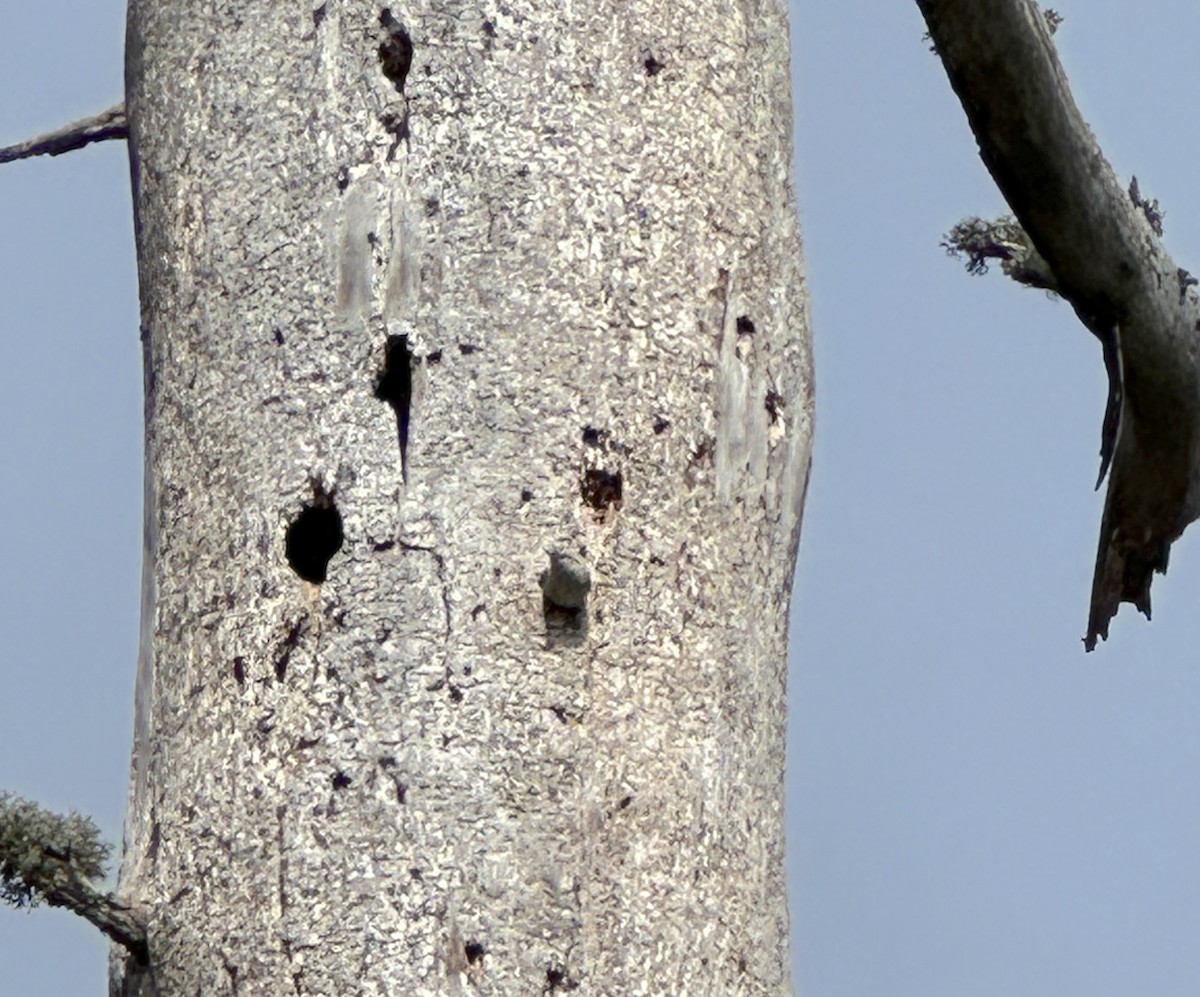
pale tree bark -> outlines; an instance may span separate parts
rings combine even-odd
[[[572,4],[419,2],[387,10],[359,0],[302,7],[235,0],[206,6],[132,0],[129,15],[127,116],[133,165],[147,388],[146,576],[133,787],[119,895],[147,912],[147,958],[115,961],[113,992],[133,994],[777,994],[789,992],[782,798],[786,613],[810,456],[813,403],[806,300],[792,183],[786,7],[780,0],[716,5],[680,0]]]

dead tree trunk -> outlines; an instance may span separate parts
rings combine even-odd
[[[810,452],[812,393],[806,302],[792,184],[786,9],[781,1],[733,8],[673,0],[555,5],[423,2],[387,9],[357,0],[308,8],[243,1],[201,6],[132,0],[129,15],[127,94],[145,345],[147,444],[145,601],[133,786],[120,893],[149,910],[148,963],[115,966],[115,993],[198,994],[779,994],[788,991],[782,795],[786,617]]]

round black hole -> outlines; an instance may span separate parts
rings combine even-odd
[[[288,528],[286,536],[286,554],[288,562],[297,575],[313,584],[322,584],[326,579],[329,560],[341,549],[344,539],[342,518],[336,507],[306,505],[293,523]]]

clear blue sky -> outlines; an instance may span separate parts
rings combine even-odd
[[[798,178],[814,312],[818,371],[818,435],[793,616],[788,823],[797,987],[803,997],[1170,997],[1200,992],[1200,793],[1200,547],[1190,535],[1174,549],[1169,577],[1155,580],[1153,624],[1124,608],[1107,643],[1085,656],[1081,644],[1102,501],[1092,490],[1106,386],[1098,346],[1063,304],[992,277],[971,280],[938,249],[939,236],[963,215],[1003,211],[939,65],[926,49],[915,2],[838,3],[794,3]],[[0,496],[6,569],[0,576],[5,728],[0,744],[0,784],[58,808],[85,809],[118,841],[128,761],[139,580],[141,374],[125,150],[114,144],[0,169]],[[1180,264],[1200,273],[1200,197],[1185,136],[1200,43],[1200,8],[1175,0],[1063,2],[1059,44],[1078,99],[1121,178],[1133,173],[1166,210],[1166,241]],[[0,144],[104,108],[120,96],[124,4],[116,0],[47,0],[9,7],[0,44]],[[104,992],[105,948],[95,930],[58,911],[0,912],[0,993],[36,997]]]

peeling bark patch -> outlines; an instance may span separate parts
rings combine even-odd
[[[379,21],[386,33],[386,37],[379,47],[378,56],[381,68],[384,74],[392,83],[398,93],[403,94],[406,79],[411,67],[414,48],[411,37],[406,29],[392,14],[389,7],[380,10]]]
[[[352,779],[344,772],[340,770],[335,772],[331,779],[331,783],[334,790],[343,790],[352,785]]]
[[[661,62],[652,54],[646,57],[643,64],[647,77],[653,77],[659,74],[665,68],[665,64]]]
[[[275,662],[274,671],[278,681],[284,680],[292,652],[298,645],[303,626],[303,621],[298,621],[289,630],[282,643],[279,654]]]
[[[685,471],[685,479],[690,486],[695,487],[701,479],[704,471],[712,468],[715,464],[715,440],[708,436],[698,444],[689,454],[688,465]]]
[[[1152,199],[1143,198],[1140,193],[1139,185],[1136,176],[1132,176],[1128,192],[1131,201],[1143,214],[1155,234],[1161,238],[1163,234],[1163,221],[1164,215],[1156,198]]]
[[[474,964],[480,961],[486,953],[486,949],[481,943],[474,941],[468,941],[464,947],[464,953],[469,964]]]
[[[1200,284],[1200,282],[1190,272],[1183,268],[1177,268],[1177,278],[1180,290],[1180,304],[1183,305],[1185,301],[1188,288]]]
[[[396,773],[397,763],[393,756],[386,756],[380,759],[378,763],[391,780],[394,786],[396,800],[398,804],[402,805],[406,804],[408,784],[402,781]],[[410,870],[415,878],[420,879],[419,870]]]
[[[312,504],[306,504],[299,515],[287,530],[285,547],[288,563],[300,578],[314,584],[321,584],[326,580],[329,561],[342,548],[344,537],[341,515],[333,503],[332,497],[321,490]]]
[[[765,397],[765,408],[768,414],[771,424],[775,424],[779,421],[780,413],[784,406],[784,402],[782,396],[777,392],[773,390],[768,390]]]
[[[581,495],[584,502],[594,510],[605,512],[609,509],[620,509],[622,505],[623,486],[621,471],[612,472],[602,469],[586,469],[581,485]]]
[[[390,335],[387,339],[383,369],[377,381],[374,392],[375,397],[391,406],[396,416],[398,440],[400,450],[402,479],[407,483],[408,477],[407,455],[409,439],[411,410],[413,353],[409,347],[407,335]]]
[[[411,136],[408,113],[406,109],[402,115],[391,112],[387,112],[380,114],[378,119],[383,128],[394,137],[386,157],[388,162],[393,161],[400,142],[408,140]]]

